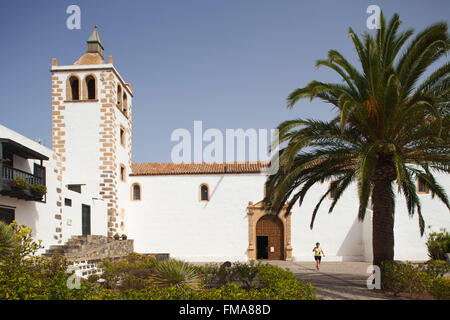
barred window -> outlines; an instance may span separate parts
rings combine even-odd
[[[139,184],[133,184],[132,189],[132,199],[133,201],[137,201],[141,200],[141,188]]]

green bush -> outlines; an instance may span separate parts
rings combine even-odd
[[[433,278],[441,277],[443,276],[450,271],[450,266],[446,261],[440,260],[430,260],[425,263],[426,268],[426,272]]]
[[[96,274],[93,274],[88,277],[88,282],[91,283],[97,283],[97,282],[100,278],[100,276]]]
[[[232,282],[233,280],[233,276],[232,267],[227,265],[228,264],[225,263],[221,264],[217,271],[216,276],[216,286],[220,287]]]
[[[258,274],[258,267],[260,266],[260,262],[255,267],[255,262],[251,261],[250,263],[241,263],[237,262],[233,264],[231,271],[232,277],[234,280],[238,281],[243,284],[245,288],[249,289],[254,287],[256,278]]]
[[[298,289],[289,291],[291,294],[276,295],[273,290],[266,288],[259,289],[255,288],[247,290],[234,283],[227,283],[226,285],[216,288],[197,290],[193,290],[185,285],[162,287],[156,287],[148,289],[138,290],[130,290],[118,293],[110,290],[104,290],[94,297],[94,299],[107,299],[146,300],[270,300],[275,300],[294,299],[307,300],[315,299],[315,295],[300,294]],[[292,288],[290,285],[287,289]]]
[[[429,234],[428,239],[426,243],[429,257],[434,260],[446,260],[446,253],[450,253],[450,235],[445,229],[441,229],[441,232],[433,232]]]
[[[213,264],[208,264],[196,267],[197,270],[200,275],[201,283],[202,281],[203,286],[207,288],[211,288],[215,286],[217,282],[217,274],[219,270],[219,266],[217,264],[211,263]]]
[[[131,253],[126,258],[119,261],[113,262],[106,258],[102,263],[101,267],[103,271],[101,278],[105,279],[104,286],[109,289],[118,289],[116,288],[125,289],[141,289],[150,286],[150,279],[158,262],[153,258],[135,253]],[[119,281],[121,281],[120,287]]]
[[[407,263],[383,262],[381,265],[381,285],[383,290],[393,292],[395,296],[402,292],[407,292],[414,296],[428,291],[432,278],[425,268],[421,267],[414,267],[411,263]]]
[[[438,277],[432,281],[429,291],[432,296],[439,300],[450,300],[450,279],[446,277]]]
[[[244,263],[235,263],[230,267],[219,266],[215,264],[210,264],[199,267],[199,271],[202,275],[203,284],[206,288],[210,288],[209,294],[225,288],[231,289],[230,284],[236,285],[240,283],[245,287],[239,290],[245,290],[245,299],[298,299],[302,300],[309,299],[315,299],[315,288],[309,283],[304,283],[303,280],[297,281],[294,274],[291,271],[282,269],[278,267],[270,265],[255,264],[253,261],[248,264]],[[238,295],[243,296],[242,292],[238,291]]]
[[[382,273],[381,277],[382,287],[384,290],[392,292],[396,295],[402,292],[407,292],[414,296],[416,296],[422,293],[429,293],[438,299],[448,299],[450,295],[450,283],[448,278],[442,276],[450,269],[444,261],[437,261],[431,260],[424,265],[415,267],[411,264],[382,263],[381,269]]]
[[[59,256],[55,256],[51,258],[36,256],[37,250],[41,248],[40,242],[35,242],[31,236],[31,229],[24,226],[20,226],[15,222],[10,225],[13,232],[17,245],[7,254],[0,256],[0,299],[85,299],[90,295],[91,289],[83,284],[79,290],[70,290],[67,285],[67,281],[71,274],[66,272],[67,268],[67,260],[63,257]]]
[[[234,262],[231,266],[213,264],[209,264],[197,267],[198,271],[201,275],[203,284],[208,288],[216,287],[217,288],[231,282],[235,282],[243,285],[246,289],[250,289],[256,285],[256,280],[258,269],[253,260],[249,263]]]
[[[200,275],[203,284],[208,288],[217,288],[234,281],[234,277],[233,270],[232,266],[228,266],[225,264],[220,265],[216,263],[213,263],[205,265],[195,267]]]
[[[265,265],[258,266],[258,277],[262,285],[260,290],[263,295],[263,299],[297,300],[312,300],[317,299],[315,295],[316,291],[314,287],[310,283],[306,283],[302,280],[297,281],[295,275],[291,271],[267,264]]]

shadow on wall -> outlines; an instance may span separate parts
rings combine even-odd
[[[39,217],[37,205],[34,201],[30,201],[20,200],[15,208],[15,219],[19,225],[25,225],[32,229],[32,237],[37,241],[37,226]]]
[[[364,224],[358,220],[357,216],[342,243],[337,252],[337,256],[342,257],[342,261],[364,261],[364,251],[363,228]]]

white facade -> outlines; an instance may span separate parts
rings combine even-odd
[[[248,261],[252,229],[248,208],[250,202],[257,203],[263,199],[265,177],[256,172],[246,173],[132,175],[131,147],[132,87],[122,79],[110,60],[103,64],[103,57],[88,53],[79,60],[98,59],[96,63],[58,66],[55,59],[52,65],[52,94],[53,150],[49,149],[5,127],[0,125],[0,139],[8,139],[47,157],[45,162],[47,194],[45,202],[20,199],[6,195],[0,195],[0,207],[14,209],[16,221],[32,228],[34,238],[43,240],[44,247],[64,243],[73,235],[82,235],[82,205],[90,206],[90,233],[100,235],[126,234],[134,241],[136,253],[169,253],[172,257],[192,261]],[[317,215],[313,230],[309,228],[312,211],[329,185],[315,185],[307,195],[302,206],[295,204],[290,217],[289,231],[284,225],[284,233],[291,249],[292,260],[303,261],[313,260],[312,249],[316,242],[320,242],[328,261],[370,261],[372,257],[372,239],[371,210],[367,212],[366,219],[361,223],[357,218],[358,203],[356,187],[352,187],[344,194],[332,213],[327,214],[331,199],[325,199]],[[395,260],[427,260],[426,243],[427,234],[420,238],[417,216],[409,218],[404,199],[399,195],[396,202],[395,227]],[[428,232],[450,227],[450,218],[447,207],[429,194],[419,194]],[[14,156],[14,168],[33,174],[33,160]],[[79,77],[80,99],[71,99],[70,76]],[[96,93],[94,98],[87,98],[85,78],[94,76]],[[203,183],[209,187],[209,201],[201,201],[198,190]],[[141,200],[133,201],[133,187],[136,183],[140,186]],[[449,191],[450,177],[441,175],[436,178]],[[70,185],[81,185],[81,193],[69,190]],[[124,98],[128,103],[124,112]]]
[[[206,261],[247,260],[248,234],[247,212],[246,208],[249,201],[258,201],[262,199],[265,177],[260,175],[238,174],[225,175],[187,175],[165,176],[148,176],[130,177],[130,183],[138,182],[141,186],[142,194],[142,201],[130,201],[126,224],[126,230],[135,240],[135,251],[140,252],[170,253],[171,257],[194,261]],[[208,184],[210,191],[210,202],[199,201],[199,186],[204,183]]]

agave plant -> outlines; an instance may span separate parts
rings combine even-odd
[[[177,287],[186,286],[192,289],[196,290],[200,288],[200,278],[197,270],[194,266],[189,264],[185,262],[174,260],[169,260],[157,264],[152,277],[153,282],[155,285],[164,287],[173,286]]]

